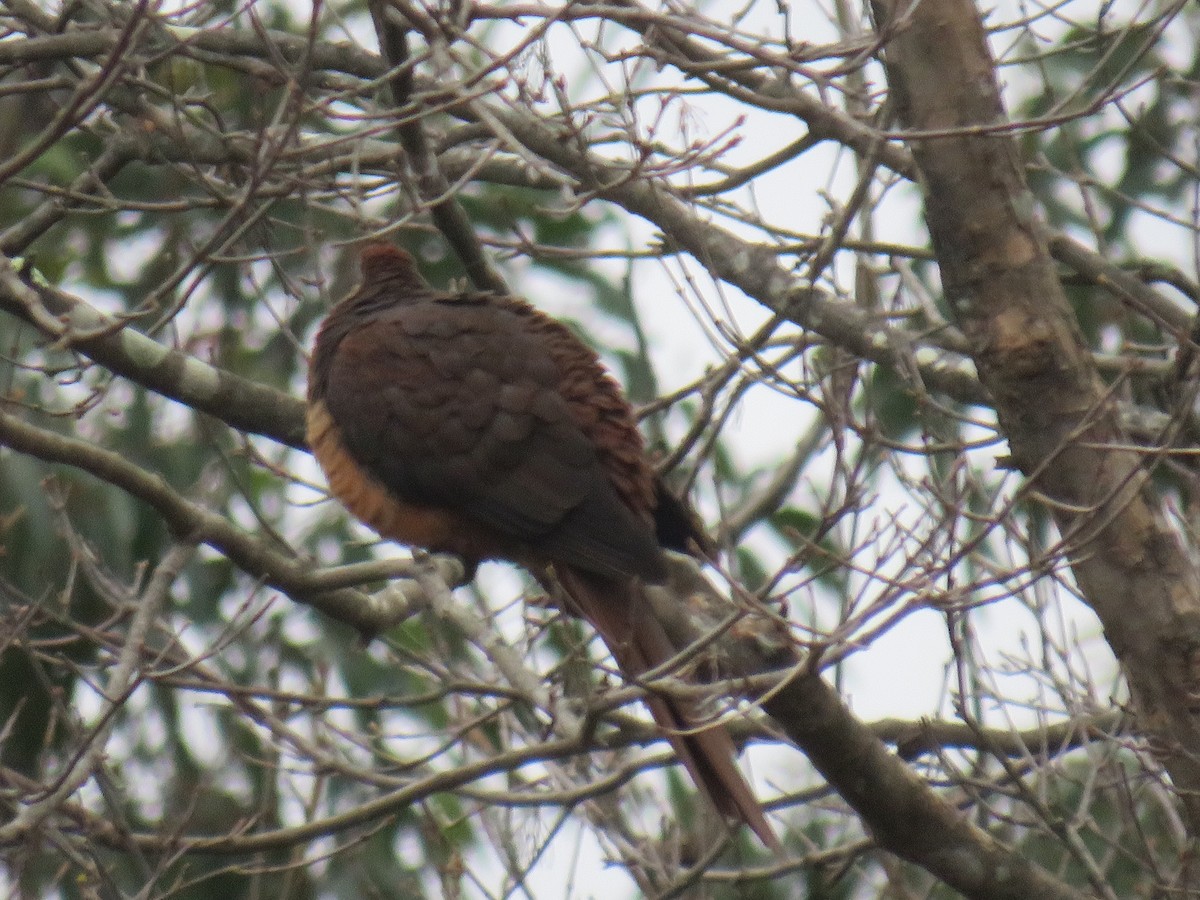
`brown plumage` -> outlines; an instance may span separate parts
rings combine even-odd
[[[677,651],[640,596],[640,584],[665,581],[664,547],[681,551],[707,543],[683,505],[664,488],[648,461],[629,403],[592,351],[567,328],[518,298],[486,293],[449,294],[428,287],[407,252],[376,242],[361,251],[362,284],[333,309],[319,331],[309,371],[307,436],[335,496],[354,514],[385,537],[478,562],[485,559],[511,559],[541,574],[551,567],[568,594],[574,612],[595,626],[624,674],[632,680],[675,657]],[[735,745],[722,727],[692,731],[698,720],[685,701],[651,693],[645,702],[697,784],[724,815],[746,822],[768,846],[780,846],[735,762]]]

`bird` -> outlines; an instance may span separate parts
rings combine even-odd
[[[543,580],[550,571],[564,590],[566,611],[588,622],[600,636],[624,677],[634,682],[679,653],[641,593],[645,586],[667,581],[666,550],[694,553],[711,546],[690,509],[663,484],[647,454],[631,405],[596,353],[568,327],[520,298],[493,291],[444,292],[427,284],[411,254],[388,242],[373,241],[360,249],[360,284],[332,308],[318,329],[310,359],[306,411],[306,438],[335,498],[381,536],[409,546],[460,556],[471,570],[482,560],[511,560]],[[644,698],[653,718],[700,790],[726,819],[746,824],[769,848],[781,846],[758,800],[736,764],[736,746],[724,725],[703,722],[690,702],[648,689]]]

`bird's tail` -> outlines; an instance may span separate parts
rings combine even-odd
[[[654,719],[699,788],[722,815],[745,823],[771,850],[782,851],[781,844],[766,819],[762,807],[735,763],[736,747],[727,729],[719,725],[704,726],[694,704],[678,696],[668,696],[649,691],[644,699]],[[624,583],[571,569],[559,570],[558,576],[580,616],[589,621],[604,640],[623,674],[634,682],[649,671],[671,660],[678,652],[660,622],[653,615],[648,601],[638,595],[638,582]]]

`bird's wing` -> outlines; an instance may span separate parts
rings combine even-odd
[[[374,314],[342,337],[329,366],[322,400],[352,458],[400,501],[448,510],[496,532],[508,542],[529,549],[542,561],[568,564],[606,575],[658,577],[661,563],[652,527],[624,503],[593,441],[580,425],[579,397],[569,399],[560,392],[560,368],[547,352],[544,338],[517,313],[480,302],[440,300],[395,306]]]

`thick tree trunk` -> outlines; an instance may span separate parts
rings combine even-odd
[[[960,327],[967,334],[982,381],[990,391],[1015,464],[1029,477],[1028,493],[1044,502],[1058,523],[1075,579],[1087,603],[1095,610],[1131,685],[1141,730],[1151,738],[1179,793],[1193,835],[1200,834],[1200,724],[1195,697],[1200,696],[1200,580],[1193,555],[1167,518],[1148,481],[1153,459],[1132,450],[1120,430],[1115,405],[1096,371],[1060,285],[1007,122],[978,9],[968,0],[873,1],[892,92],[925,188],[927,218],[946,296]]]

